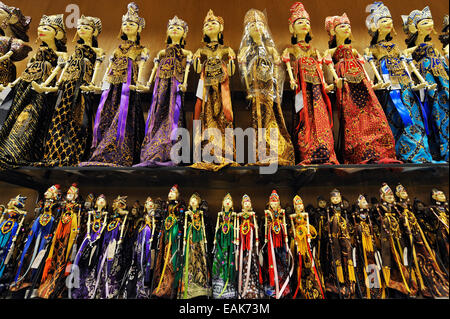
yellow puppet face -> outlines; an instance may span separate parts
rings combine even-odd
[[[168,195],[168,199],[171,200],[177,200],[178,198],[178,191],[175,189],[171,189]]]
[[[252,38],[258,37],[263,34],[264,34],[265,29],[265,25],[264,22],[260,21],[254,21],[256,22],[251,22],[248,27],[249,33]]]
[[[417,29],[419,33],[424,34],[431,34],[434,28],[434,21],[431,19],[424,19],[420,21],[419,22],[417,25]]]
[[[388,17],[384,18],[383,18],[378,21],[378,28],[379,32],[385,34],[389,34],[393,29],[393,22],[391,18],[386,18]]]
[[[195,209],[197,208],[199,204],[198,200],[196,196],[192,196],[189,203],[190,206]]]
[[[106,206],[106,202],[105,198],[101,197],[99,197],[96,202],[97,209],[98,208],[100,209],[103,208]]]
[[[150,198],[148,198],[145,203],[145,208],[148,210],[154,209],[154,203],[152,199]]]
[[[299,18],[301,19],[297,19],[292,26],[294,35],[295,34],[308,34],[311,30],[311,28],[309,20],[304,18]]]
[[[334,29],[337,38],[344,39],[346,39],[350,37],[351,35],[351,26],[348,24],[341,24],[337,26],[336,25],[335,31]]]
[[[446,197],[444,193],[441,191],[438,192],[432,195],[433,199],[434,199],[439,202],[444,202],[446,201]]]
[[[233,204],[233,202],[231,198],[227,196],[224,200],[223,202],[223,206],[225,209],[229,209],[232,208]]]
[[[79,37],[84,40],[91,40],[94,35],[94,29],[91,27],[87,25],[79,25],[77,28],[77,32]]]
[[[9,15],[5,10],[1,9],[0,10],[0,24],[1,24],[6,21],[8,20],[9,16]]]
[[[203,29],[204,34],[211,38],[218,36],[216,35],[223,31],[223,26],[216,20],[211,20],[209,21],[208,21],[204,24]]]
[[[391,193],[386,194],[382,195],[382,199],[388,203],[393,203],[395,200],[395,198],[393,194]]]
[[[176,25],[170,25],[167,30],[167,35],[172,39],[173,43],[179,43],[181,39],[184,35],[184,29],[182,26]]]
[[[335,205],[340,204],[342,201],[341,195],[339,194],[335,195],[331,197],[331,202]]]
[[[136,36],[139,31],[139,26],[137,23],[130,21],[124,21],[122,24],[122,32],[128,37],[132,36]]]
[[[43,25],[38,27],[38,37],[40,40],[44,42],[49,41],[53,41],[55,38],[57,34],[57,33],[55,29],[51,27],[46,25]]]

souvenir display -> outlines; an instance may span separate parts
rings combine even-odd
[[[289,30],[292,36],[291,40],[292,45],[283,52],[282,59],[286,64],[290,80],[291,89],[295,91],[295,112],[299,114],[299,119],[294,138],[300,157],[300,164],[339,164],[334,149],[334,141],[332,127],[333,116],[331,103],[327,94],[334,86],[325,84],[321,63],[321,57],[318,51],[309,44],[311,40],[311,33],[310,18],[302,3],[297,2],[291,6],[291,16],[289,20]]]
[[[78,286],[71,289],[69,286],[69,292],[68,297],[75,299],[86,299],[93,298],[94,294],[96,275],[97,262],[101,247],[101,239],[107,224],[108,212],[106,199],[104,195],[99,195],[95,202],[95,206],[87,212],[88,217],[85,236],[76,255],[75,259],[72,265],[72,270],[73,276],[78,276],[79,281]]]
[[[163,203],[162,212],[162,219],[156,248],[157,254],[155,264],[155,270],[153,278],[153,287],[152,296],[159,298],[172,299],[177,297],[182,274],[180,268],[182,248],[182,238],[185,207],[183,202],[179,199],[180,195],[178,189],[178,185],[174,185],[169,192],[167,201]]]
[[[197,147],[198,154],[194,155],[194,158],[202,156],[202,158],[209,155],[213,161],[209,162],[195,162],[192,167],[201,169],[218,170],[231,163],[235,158],[234,140],[226,141],[226,129],[233,129],[233,113],[229,83],[231,77],[235,71],[235,66],[234,61],[236,57],[234,51],[229,47],[224,45],[224,21],[222,17],[214,15],[213,11],[210,9],[203,23],[203,40],[205,46],[197,50],[193,57],[194,63],[194,69],[200,74],[200,78],[197,93],[197,100],[194,113],[194,120],[201,121],[201,134],[194,136],[194,145],[200,145],[203,147]],[[206,135],[207,139],[203,140],[203,132],[209,130],[211,135]],[[206,149],[210,150],[209,154],[199,154]],[[221,134],[219,139],[218,133]]]
[[[336,82],[337,91],[336,104],[340,111],[341,131],[339,137],[342,149],[342,154],[345,164],[386,163],[398,163],[395,154],[395,141],[382,108],[373,90],[382,87],[381,83],[373,86],[369,80],[364,69],[362,56],[351,46],[351,30],[350,21],[345,13],[341,16],[326,17],[325,27],[330,37],[329,48],[324,54],[324,63],[327,64]]]
[[[436,298],[449,297],[449,285],[448,276],[441,270],[434,253],[431,249],[423,232],[418,222],[412,209],[407,191],[400,183],[396,188],[396,194],[397,198],[396,207],[401,228],[404,228],[403,233],[407,235],[407,240],[409,245],[410,251],[408,256],[409,260],[413,265],[420,291],[423,296]]]
[[[13,88],[11,98],[4,101],[1,108],[9,110],[8,116],[0,129],[0,167],[8,167],[23,166],[36,161],[42,157],[43,140],[51,114],[51,109],[48,104],[49,97],[32,90],[32,82],[50,84],[61,67],[57,65],[59,55],[66,51],[66,35],[62,13],[61,15],[43,16],[38,27],[38,35],[42,44],[38,51],[30,61],[27,67],[20,77],[10,84]]]
[[[128,11],[122,18],[120,37],[124,42],[114,51],[105,75],[109,87],[103,91],[95,118],[92,145],[92,154],[87,162],[82,162],[79,166],[108,166],[112,167],[131,166],[139,161],[140,146],[142,142],[144,126],[143,114],[138,93],[131,86],[142,82],[144,65],[148,58],[148,49],[140,44],[140,34],[145,26],[145,19],[139,16],[139,7],[133,2],[127,6]]]
[[[293,201],[295,214],[289,215],[293,237],[293,243],[298,256],[296,276],[297,285],[293,297],[294,300],[298,296],[307,299],[325,299],[325,296],[323,284],[323,277],[315,259],[313,255],[311,240],[314,240],[317,236],[317,230],[310,224],[309,215],[305,210],[303,202],[300,196],[296,195]],[[291,249],[293,248],[291,243]]]
[[[24,222],[27,212],[24,210],[25,206],[26,197],[19,195],[10,200],[8,203],[4,213],[7,216],[2,216],[0,223],[0,282],[4,282],[5,279],[12,281],[11,275],[15,274],[10,274],[11,270],[9,263],[14,260],[13,255],[17,255],[17,251],[15,249],[18,236]],[[15,267],[14,263],[11,267]]]
[[[148,116],[145,128],[145,135],[140,156],[140,162],[137,166],[145,167],[152,166],[174,166],[171,156],[171,150],[173,145],[177,140],[172,137],[177,137],[178,129],[185,127],[184,100],[184,93],[187,88],[187,81],[191,63],[192,63],[192,52],[185,49],[186,39],[189,28],[186,22],[176,16],[169,21],[167,27],[167,47],[159,52],[154,61],[154,66],[148,82],[147,87],[138,85],[138,89],[148,90],[154,80],[153,97]]]
[[[410,75],[403,55],[397,45],[391,41],[395,33],[393,22],[389,9],[381,2],[376,2],[365,9],[371,13],[367,18],[366,25],[372,38],[371,44],[366,53],[366,58],[372,67],[378,81],[386,86],[387,92],[378,96],[385,107],[386,116],[395,139],[397,157],[404,162],[421,163],[432,162],[427,133],[429,131],[427,119],[427,110],[424,109],[419,96],[415,91],[425,88],[429,85],[424,81],[415,86]],[[416,73],[418,69],[411,65]]]
[[[46,87],[33,82],[33,88],[39,92],[57,92],[58,99],[53,116],[45,140],[44,153],[41,162],[33,164],[39,166],[76,166],[84,158],[86,147],[92,126],[91,122],[92,104],[91,98],[82,92],[82,87],[95,82],[95,76],[104,57],[103,50],[98,48],[97,38],[103,29],[100,19],[82,15],[78,22],[76,37],[80,38],[75,48],[74,53],[70,56],[63,69],[60,78],[55,87]]]
[[[267,296],[278,299],[284,298],[292,292],[290,279],[294,271],[293,256],[288,243],[288,233],[286,221],[286,215],[285,211],[281,206],[280,199],[278,194],[275,189],[271,195],[266,209],[264,213],[265,219],[265,242],[263,251],[264,257],[264,289]]]
[[[430,43],[431,39],[431,34],[434,30],[434,22],[429,7],[425,7],[422,11],[418,10],[414,10],[407,16],[402,16],[403,22],[403,29],[407,36],[406,43],[408,48],[405,52],[406,57],[413,60],[417,67],[420,74],[415,74],[420,80],[421,76],[431,86],[425,93],[426,97],[424,100],[426,110],[429,114],[433,135],[432,143],[435,144],[437,156],[442,160],[449,161],[449,84],[448,65],[441,59],[442,57],[438,50]]]
[[[390,187],[384,183],[380,190],[380,196],[381,202],[377,207],[377,211],[381,218],[381,237],[382,267],[383,277],[387,288],[393,289],[401,294],[413,297],[417,295],[418,289],[416,277],[413,273],[409,259],[407,244],[407,239],[400,229],[400,223],[398,214],[396,212],[395,196]]]
[[[101,250],[96,261],[96,275],[94,288],[91,294],[89,290],[89,296],[92,300],[94,298],[103,299],[112,299],[118,297],[120,285],[125,270],[123,258],[124,251],[122,245],[125,227],[127,223],[128,212],[127,207],[127,196],[118,196],[114,201],[112,207],[112,212],[109,216],[104,234],[100,238],[102,239]]]
[[[3,91],[8,84],[16,80],[16,67],[14,63],[24,60],[32,49],[26,42],[29,42],[29,38],[27,34],[32,17],[24,16],[20,9],[9,6],[0,1],[0,92]],[[4,114],[4,110],[0,108],[0,127],[3,122],[7,114]]]
[[[324,270],[325,276],[325,286],[327,291],[338,296],[343,299],[351,299],[356,298],[357,290],[357,282],[355,265],[353,261],[351,237],[349,231],[348,212],[345,210],[341,193],[335,188],[330,194],[330,204],[327,208],[327,217],[328,239],[326,251],[327,251],[329,260],[328,269]]]
[[[238,256],[236,251],[237,249],[237,242],[236,237],[238,233],[236,222],[236,213],[234,210],[233,201],[231,195],[227,193],[222,202],[222,209],[218,214],[215,229],[213,247],[212,280],[212,294],[214,299],[234,299],[238,297],[238,294],[235,277],[237,269]]]
[[[244,20],[244,31],[237,59],[242,77],[247,93],[247,99],[251,102],[252,114],[252,126],[255,131],[255,135],[252,141],[256,156],[255,160],[257,165],[266,165],[276,161],[280,165],[295,165],[294,150],[290,136],[287,130],[281,107],[281,103],[284,78],[284,73],[281,65],[282,61],[276,49],[275,44],[270,33],[266,16],[259,10],[251,9],[246,14]]]
[[[375,243],[375,237],[372,225],[370,208],[366,198],[364,195],[360,195],[353,213],[354,235],[354,241],[355,245],[353,254],[356,254],[353,257],[356,262],[354,265],[357,271],[358,281],[360,284],[360,290],[361,298],[374,299],[385,299],[385,294],[381,276],[381,256]]]
[[[244,299],[259,299],[263,298],[264,294],[262,283],[261,267],[259,261],[259,230],[256,213],[253,211],[251,199],[248,195],[243,195],[241,205],[242,211],[236,215],[237,219],[238,239],[238,246],[237,250],[238,258],[238,290],[239,298]]]
[[[40,286],[38,290],[38,297],[47,299],[61,296],[65,288],[66,270],[72,250],[78,231],[78,226],[81,206],[77,201],[79,194],[79,190],[76,184],[73,184],[68,191],[66,197],[65,205],[62,209],[58,224],[53,234],[52,242],[45,263]]]
[[[44,256],[54,232],[56,221],[59,217],[61,210],[59,202],[61,195],[60,185],[52,185],[44,194],[44,201],[42,205],[38,210],[39,214],[32,224],[17,267],[17,271],[11,286],[13,292],[31,287],[33,283],[40,280],[40,275],[39,266],[43,264]]]
[[[189,203],[188,208],[185,212],[183,244],[183,249],[182,274],[181,285],[178,299],[189,299],[204,296],[211,297],[210,276],[208,262],[208,255],[206,231],[204,217],[207,208],[206,204],[196,192],[191,197]]]

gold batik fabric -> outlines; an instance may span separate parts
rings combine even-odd
[[[128,58],[136,62],[140,58],[147,58],[141,56],[142,52],[146,47],[139,45],[132,41],[125,41],[125,43],[121,44],[114,52],[111,62],[111,70],[107,77],[107,82],[111,84],[121,84],[127,82],[128,66]],[[138,79],[138,70],[139,68],[137,63],[133,63],[132,78],[132,83],[137,83]]]
[[[231,103],[231,98],[229,86],[229,75],[227,70],[228,56],[228,47],[217,44],[210,44],[200,50],[203,67],[201,78],[204,80],[203,99],[198,98],[195,109],[194,120],[201,120],[201,134],[194,136],[194,147],[201,144],[201,148],[196,148],[196,152],[201,151],[197,158],[203,158],[203,151],[209,148],[209,155],[214,157],[214,162],[199,162],[195,163],[190,167],[201,169],[217,171],[228,165],[237,166],[238,164],[234,162],[235,158],[235,151],[234,138],[232,135],[229,142],[226,138],[226,129],[233,130],[233,115]],[[216,130],[221,133],[218,141],[215,136],[207,136],[202,142],[202,136],[207,129]],[[216,154],[215,149],[221,150],[221,154]]]

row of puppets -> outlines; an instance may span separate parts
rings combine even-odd
[[[59,185],[50,186],[38,206],[36,219],[28,225],[24,224],[26,198],[21,196],[11,199],[4,210],[0,227],[0,277],[2,298],[72,298],[76,299],[145,298],[191,299],[196,298],[234,299],[287,298],[317,299],[332,298],[353,299],[416,298],[449,298],[449,215],[446,194],[436,189],[432,189],[430,206],[416,199],[411,200],[406,189],[399,183],[393,191],[385,182],[380,189],[380,198],[369,200],[362,194],[353,206],[335,188],[330,194],[330,202],[319,196],[316,207],[305,206],[300,196],[295,196],[291,205],[284,210],[278,193],[274,190],[263,214],[253,211],[250,196],[242,196],[240,211],[229,193],[223,198],[221,210],[217,215],[208,211],[208,204],[195,192],[185,205],[177,185],[172,187],[166,200],[147,198],[143,208],[136,200],[129,213],[126,196],[118,196],[110,207],[104,195],[96,197],[91,194],[82,202],[76,183],[69,188],[63,201]]]
[[[149,50],[139,43],[145,24],[136,4],[131,2],[122,20],[121,35],[123,41],[112,54],[102,81],[98,70],[106,55],[97,43],[103,25],[98,17],[81,16],[77,29],[78,45],[70,55],[66,52],[66,32],[62,15],[43,16],[38,27],[38,37],[42,44],[30,60],[25,71],[16,79],[14,62],[25,59],[31,49],[26,43],[30,18],[23,15],[19,9],[0,4],[1,27],[4,34],[0,39],[1,100],[0,113],[0,168],[27,166],[175,166],[170,154],[178,129],[186,127],[184,97],[191,65],[200,76],[193,120],[200,120],[202,132],[212,128],[220,131],[221,135],[207,134],[202,135],[201,147],[214,157],[214,163],[201,160],[191,164],[194,168],[215,170],[227,165],[239,165],[224,155],[235,152],[234,142],[226,142],[225,131],[233,127],[234,118],[229,82],[237,65],[252,109],[252,128],[267,130],[254,138],[255,145],[261,145],[267,151],[276,140],[275,155],[265,159],[261,150],[255,165],[263,165],[278,159],[278,165],[313,164],[338,164],[338,156],[343,164],[412,162],[417,163],[449,162],[449,122],[448,53],[448,14],[444,20],[444,29],[440,38],[444,44],[444,56],[430,42],[434,29],[434,23],[428,6],[403,17],[403,30],[408,36],[406,50],[394,42],[395,30],[389,9],[380,1],[367,6],[368,16],[366,22],[372,41],[364,54],[351,47],[351,25],[347,15],[327,17],[324,25],[329,35],[329,49],[321,54],[311,44],[310,18],[302,3],[297,2],[290,8],[289,29],[292,34],[292,45],[279,54],[270,33],[267,19],[261,11],[250,9],[245,16],[242,41],[237,56],[231,47],[223,45],[224,20],[210,10],[204,21],[204,45],[193,54],[184,48],[188,31],[188,23],[175,16],[167,24],[167,46],[156,55],[149,81],[143,78],[143,70],[149,58]],[[295,113],[298,123],[293,137],[287,130],[281,107],[284,79],[287,72],[291,90],[295,90]],[[336,152],[332,128],[332,106],[328,94],[335,90],[340,125],[339,148]],[[142,105],[144,96],[151,96],[148,118],[144,120]],[[325,68],[333,75],[334,83],[326,83],[324,77]],[[375,75],[372,82],[364,66],[372,69]],[[101,94],[100,103],[93,103],[95,94]],[[275,140],[268,132],[276,130]]]

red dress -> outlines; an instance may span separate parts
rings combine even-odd
[[[301,98],[303,101],[303,107],[299,113],[299,123],[296,129],[296,133],[298,138],[297,146],[300,156],[300,165],[317,164],[339,164],[334,149],[334,141],[332,127],[332,111],[331,104],[325,89],[325,84],[322,71],[318,62],[316,52],[310,45],[304,44],[295,45],[301,49],[299,58],[293,64],[294,75],[298,86],[296,94],[301,93]],[[290,61],[290,57],[286,55],[282,57],[285,63]]]
[[[400,163],[396,160],[395,145],[395,141],[384,112],[368,80],[364,70],[362,64],[354,54],[351,46],[344,46],[340,45],[336,50],[333,56],[333,60],[337,75],[345,80],[342,88],[337,90],[337,104],[341,114],[341,125],[343,125],[343,156],[345,164],[361,164],[377,162]]]

